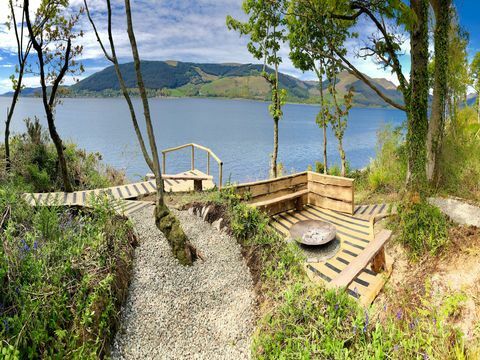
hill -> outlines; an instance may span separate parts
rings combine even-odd
[[[182,62],[178,61],[142,61],[142,71],[149,96],[197,97],[209,97],[240,98],[260,100],[270,100],[270,93],[268,85],[261,75],[263,66],[259,64],[243,64],[227,63],[223,64]],[[86,78],[69,88],[70,96],[86,96],[105,97],[120,96],[120,89],[114,68],[110,66]],[[349,73],[343,71],[338,78],[337,88],[341,94],[345,93],[350,87],[354,87],[354,105],[368,107],[388,107],[386,103],[365,84]],[[280,73],[280,87],[287,90],[289,102],[312,103],[319,103],[319,98],[318,82],[301,80],[286,74]],[[403,99],[401,93],[397,91],[394,84],[385,79],[371,79],[382,91],[388,94],[396,101],[401,103]],[[136,88],[136,78],[132,62],[119,65],[128,88]],[[31,95],[35,91],[29,91],[26,96]],[[267,68],[267,72],[272,73],[273,69]]]

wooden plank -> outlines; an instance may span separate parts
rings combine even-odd
[[[386,242],[391,236],[391,231],[386,230],[382,230],[375,238],[341,273],[334,279],[329,283],[329,287],[347,287],[353,280],[371,261],[374,256],[382,249]]]
[[[258,208],[266,212],[270,215],[272,215],[287,211],[293,209],[297,209],[302,206],[306,202],[307,198],[308,190],[304,189],[295,193],[290,194],[279,197],[272,199],[254,203],[250,204],[250,205]]]
[[[300,191],[271,199],[263,201],[252,203],[250,204],[253,206],[258,207],[262,207],[274,204],[280,202],[298,198],[304,195],[308,194],[308,191],[309,190],[305,189]]]
[[[199,175],[187,174],[179,174],[175,175],[162,175],[162,179],[167,180],[165,179],[172,180],[202,180],[206,181],[209,180],[213,180],[213,176],[209,176],[205,175],[203,176]]]
[[[251,195],[252,199],[259,196],[267,194],[273,194],[279,191],[284,190],[289,188],[293,188],[292,192],[298,191],[299,186],[307,184],[307,177],[306,173],[299,173],[274,179],[259,181],[258,182],[246,183],[235,186],[235,189],[242,194],[247,192]]]
[[[283,196],[294,193],[298,191],[305,190],[307,190],[307,183],[297,185],[293,186],[273,192],[268,192],[264,194],[260,195],[254,197],[249,200],[250,203],[254,203],[268,200]]]
[[[333,176],[329,175],[325,175],[309,171],[307,172],[308,180],[310,183],[311,181],[321,183],[327,185],[331,185],[347,187],[353,187],[354,179],[352,179],[344,177]]]
[[[346,202],[329,198],[313,193],[308,193],[308,204],[315,205],[320,207],[337,211],[344,212],[349,214],[353,214],[354,208],[354,204],[350,202]]]
[[[308,184],[308,190],[313,193],[326,197],[347,202],[353,202],[353,188],[319,183],[318,182],[310,181]]]

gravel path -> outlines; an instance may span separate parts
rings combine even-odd
[[[112,351],[112,359],[250,359],[250,338],[254,322],[254,290],[249,270],[242,257],[239,246],[234,239],[223,233],[218,232],[209,224],[185,212],[175,212],[182,224],[184,230],[191,241],[203,254],[205,261],[199,260],[192,267],[183,267],[174,259],[164,236],[156,227],[150,209],[131,215],[141,244],[136,250],[133,277],[126,305],[123,311],[121,327],[117,334]]]

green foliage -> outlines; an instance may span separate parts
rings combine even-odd
[[[368,184],[372,192],[373,191],[389,192],[394,191],[398,192],[404,187],[405,183],[407,167],[405,146],[404,139],[402,132],[402,128],[393,129],[390,125],[386,125],[384,128],[380,129],[377,135],[377,143],[376,156],[370,165],[368,171]]]
[[[474,154],[480,154],[480,125],[477,121],[477,112],[472,108],[467,107],[458,112],[456,120],[450,123],[446,131],[439,163],[440,175],[438,186],[440,191],[448,194],[466,198],[473,198],[480,201],[480,157]]]
[[[440,307],[434,304],[428,284],[420,305],[414,308],[383,309],[383,320],[373,318],[371,310],[362,309],[343,291],[326,290],[316,285],[296,282],[282,290],[275,306],[264,316],[254,336],[253,353],[255,359],[428,359],[452,359],[465,358],[466,354],[461,333],[448,323],[460,309],[466,297],[462,294],[453,294],[443,299]]]
[[[259,234],[263,234],[267,230],[269,219],[267,215],[255,208],[243,202],[242,202],[235,205],[232,209],[231,225],[233,234],[241,241],[250,240],[255,239]]]
[[[5,179],[9,178],[20,183],[25,183],[30,191],[41,192],[54,191],[62,187],[62,180],[59,168],[57,153],[53,144],[49,141],[48,136],[36,117],[34,120],[26,119],[27,131],[23,134],[15,136],[11,139],[11,171],[8,175],[4,173],[4,169],[0,169],[0,178]],[[101,163],[101,155],[97,153],[88,153],[84,150],[77,148],[75,144],[67,143],[64,151],[72,183],[76,190],[99,188],[106,187],[124,182],[125,178],[123,173]]]
[[[446,217],[438,208],[419,199],[413,199],[409,201],[406,200],[397,205],[398,217],[398,241],[408,248],[412,257],[417,258],[428,252],[434,255],[438,253],[448,242],[449,237],[448,232],[448,223]]]
[[[94,210],[90,213],[44,207],[35,210],[22,201],[15,188],[1,186],[0,191],[0,204],[2,241],[0,247],[0,353],[11,358],[74,358],[91,359],[106,355],[118,319],[120,306],[126,294],[132,256],[132,227],[122,219],[115,217],[113,209],[104,198],[93,201]]]

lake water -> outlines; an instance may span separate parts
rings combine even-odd
[[[267,178],[270,156],[273,148],[273,122],[268,111],[268,103],[240,100],[208,99],[149,99],[159,149],[194,142],[211,148],[224,162],[224,180],[247,181]],[[65,99],[57,109],[56,121],[58,130],[62,138],[76,143],[87,150],[101,153],[105,162],[117,168],[124,169],[132,181],[149,172],[138,145],[126,104],[123,98],[110,99]],[[323,157],[322,131],[315,123],[318,106],[289,104],[284,107],[284,115],[279,124],[279,158],[287,172],[301,171]],[[353,168],[361,168],[367,165],[375,154],[376,138],[377,131],[386,123],[391,123],[395,126],[401,125],[405,118],[404,112],[392,109],[370,109],[356,108],[351,110],[344,141],[347,158]],[[25,98],[18,103],[11,130],[18,133],[25,129],[23,118],[36,116],[46,125],[41,99]],[[190,169],[190,149],[185,149],[167,156],[167,173],[176,173]],[[328,139],[329,163],[339,163],[336,138],[329,132]],[[197,150],[196,167],[204,171],[206,162],[206,154]],[[4,115],[10,99],[0,97],[0,108]],[[138,110],[139,120],[142,120],[140,103],[137,98],[134,103]],[[217,175],[216,164],[212,161],[212,173]],[[0,131],[4,131],[4,120]]]

